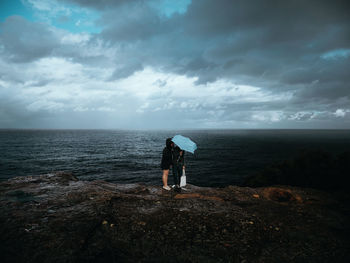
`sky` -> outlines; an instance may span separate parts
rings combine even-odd
[[[0,0],[0,128],[55,129],[276,129],[350,129],[350,2],[346,0],[295,0],[291,1],[269,0],[249,1],[241,0],[14,0]]]

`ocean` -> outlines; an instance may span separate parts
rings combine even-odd
[[[60,171],[69,172],[83,180],[103,180],[119,183],[134,183],[139,182],[148,184],[161,185],[161,174],[160,163],[162,151],[166,138],[179,134],[189,137],[197,143],[198,148],[194,155],[187,152],[185,156],[187,181],[191,184],[202,186],[216,186],[220,187],[242,183],[245,178],[260,171],[265,167],[281,160],[290,159],[303,150],[322,150],[335,154],[350,150],[350,130],[194,130],[172,131],[137,131],[115,130],[0,130],[0,180],[5,180],[17,176],[25,176],[45,174]],[[172,178],[170,174],[168,183],[172,184]]]

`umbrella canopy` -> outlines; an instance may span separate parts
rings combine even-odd
[[[197,148],[196,142],[195,144],[191,139],[190,139],[181,135],[175,135],[172,139],[173,142],[183,150],[187,151],[188,152],[194,153],[194,152]]]

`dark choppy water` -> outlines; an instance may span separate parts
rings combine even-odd
[[[162,151],[166,138],[179,134],[192,138],[199,145],[195,155],[186,154],[187,170],[188,181],[193,184],[204,186],[222,186],[239,183],[245,177],[252,174],[275,161],[290,158],[303,149],[322,149],[336,154],[350,149],[350,130],[233,130],[189,131],[174,132],[166,131],[127,131],[105,130],[0,130],[0,181],[16,176],[36,175],[59,171],[68,171],[82,179],[101,179],[109,181],[122,183],[141,182],[161,185],[161,171],[159,167]],[[172,182],[171,176],[168,182]]]

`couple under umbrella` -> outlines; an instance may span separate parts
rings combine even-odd
[[[166,146],[163,150],[161,164],[161,169],[163,170],[163,174],[162,178],[163,182],[163,189],[168,190],[172,190],[168,185],[168,178],[170,167],[172,167],[173,176],[175,185],[177,189],[180,189],[180,179],[182,175],[185,168],[184,159],[184,155],[185,151],[193,153],[197,148],[196,144],[188,138],[181,135],[177,135],[172,138],[166,139]]]

